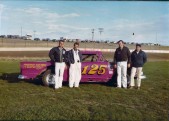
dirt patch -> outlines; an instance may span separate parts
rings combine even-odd
[[[47,51],[12,51],[14,52],[8,51],[4,51],[0,52],[0,59],[3,60],[8,60],[15,59],[15,60],[17,59],[26,60],[24,59],[28,60],[32,58],[34,59],[32,60],[36,60],[38,57],[38,59],[40,58],[47,59],[49,58],[48,55],[49,52]],[[147,53],[148,61],[169,61],[169,54],[165,53],[164,54],[160,53]],[[110,52],[103,52],[104,57],[108,60],[113,60],[114,53]]]

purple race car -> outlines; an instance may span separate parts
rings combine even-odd
[[[81,82],[107,82],[112,79],[113,74],[114,76],[115,70],[113,67],[113,63],[111,62],[109,62],[103,57],[102,52],[98,51],[82,51],[82,77]],[[21,79],[32,79],[40,77],[42,77],[43,84],[46,86],[49,86],[50,84],[54,84],[54,73],[55,75],[54,68],[54,63],[50,61],[46,61],[48,62],[22,62],[20,63],[21,73],[18,78]],[[64,81],[68,81],[69,75],[69,67],[67,66],[64,71]]]

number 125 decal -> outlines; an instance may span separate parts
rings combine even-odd
[[[105,74],[107,66],[108,65],[100,65],[100,66],[96,64],[92,64],[94,65],[91,65],[91,69],[89,66],[84,66],[83,71],[82,69],[82,73],[83,75],[87,74],[92,75],[96,74],[96,73],[100,75]],[[90,69],[87,73],[88,68],[90,68]]]

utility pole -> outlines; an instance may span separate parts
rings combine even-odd
[[[98,28],[100,35],[100,42],[101,40],[101,33],[105,30],[102,28]]]
[[[4,8],[0,8],[0,36],[2,33],[1,27],[2,15],[2,9]],[[3,36],[1,39],[2,43],[2,47],[3,45]]]
[[[94,39],[94,29],[90,30],[92,31],[92,42]]]
[[[135,42],[134,39],[135,41],[135,36],[134,38],[135,33],[133,32],[132,36],[133,34],[133,42]]]
[[[34,31],[34,38],[35,40],[35,35],[36,31],[34,29],[33,33]]]
[[[157,41],[157,31],[156,34],[156,44],[158,44]]]
[[[21,27],[21,38],[22,36],[22,25]]]
[[[94,29],[90,30],[92,31],[92,42],[94,42],[94,47],[95,49],[95,44],[96,42],[94,40]]]

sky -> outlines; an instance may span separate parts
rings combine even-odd
[[[117,41],[122,39],[126,42],[149,43],[158,43],[164,45],[169,45],[169,2],[156,1],[122,1],[124,2],[116,1],[8,1],[2,0],[0,3],[0,34],[3,35],[13,34],[16,35],[21,35],[21,27],[22,29],[22,35],[30,34],[34,37],[43,38],[59,39],[60,37],[64,37],[72,39],[92,39],[92,29],[94,29],[94,40],[104,40]],[[98,28],[103,28],[103,32],[100,34]]]

